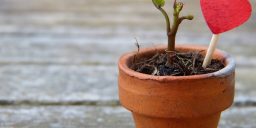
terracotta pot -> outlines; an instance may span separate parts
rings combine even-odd
[[[221,112],[223,111],[232,105],[234,96],[235,72],[235,64],[233,58],[232,58],[224,52],[216,50],[214,54],[214,58],[224,60],[225,64],[225,68],[219,71],[212,73],[202,75],[186,76],[155,76],[139,73],[134,71],[129,68],[136,52],[128,53],[122,56],[119,61],[119,96],[121,104],[126,108],[131,111],[137,128],[217,128]],[[138,57],[153,55],[157,50],[159,51],[164,52],[164,47],[153,47],[155,48],[142,49]],[[205,50],[207,49],[204,47],[183,45],[176,48],[179,51],[198,51]]]

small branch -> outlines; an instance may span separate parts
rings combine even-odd
[[[152,0],[153,3],[158,10],[162,12],[161,13],[164,15],[166,22],[166,26],[167,34],[171,31],[170,24],[170,20],[168,15],[166,11],[162,8],[165,4],[165,0]]]
[[[187,19],[188,20],[192,20],[193,18],[194,17],[190,15],[186,16],[179,17],[181,10],[182,12],[183,6],[184,4],[181,2],[176,2],[176,0],[174,2],[173,10],[174,8],[173,19],[174,19],[173,24],[171,30],[172,31],[168,33],[168,47],[167,51],[175,51],[175,41],[176,36],[179,26],[183,20]]]
[[[171,30],[170,25],[170,21],[169,17],[167,13],[164,9],[160,7],[161,8],[158,8],[162,13],[164,15],[166,22],[167,36],[168,34]]]
[[[191,15],[187,15],[189,16],[183,16],[179,18],[179,22],[181,23],[182,21],[186,19],[189,20],[193,20],[194,17]]]

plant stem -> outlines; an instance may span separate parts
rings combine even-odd
[[[173,10],[174,8],[173,18],[174,22],[173,20],[172,28],[171,29],[170,20],[168,14],[166,12],[162,7],[164,6],[165,2],[164,0],[152,0],[153,3],[157,9],[161,11],[161,12],[164,16],[166,21],[166,25],[168,40],[168,45],[166,51],[166,53],[169,53],[170,57],[168,59],[169,64],[173,63],[172,62],[172,56],[176,55],[175,54],[175,44],[176,36],[179,26],[184,19],[192,20],[193,18],[193,16],[185,16],[179,17],[179,15],[182,10],[184,4],[181,2],[176,2],[176,0],[174,0]]]
[[[166,24],[167,36],[168,34],[171,30],[170,25],[170,20],[168,15],[164,9],[163,8],[159,8],[159,9],[162,13],[164,15],[166,22]]]
[[[193,18],[193,16],[187,15],[189,16],[185,16],[179,17],[180,12],[181,12],[183,7],[183,3],[181,2],[176,2],[176,0],[174,2],[174,4],[173,9],[174,7],[173,20],[174,20],[172,26],[171,31],[168,32],[168,46],[167,51],[170,52],[174,52],[175,50],[175,46],[176,36],[179,26],[184,19],[192,20]]]
[[[178,14],[175,12],[174,11],[173,18],[173,23],[171,31],[168,33],[168,46],[167,51],[171,51],[171,52],[175,51],[175,46],[176,36],[178,29],[179,24],[178,21]]]

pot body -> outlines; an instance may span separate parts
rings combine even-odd
[[[223,60],[225,63],[225,68],[217,72],[207,74],[190,76],[155,76],[139,73],[134,71],[129,68],[133,60],[135,54],[138,57],[152,56],[156,51],[160,52],[164,52],[164,47],[160,46],[141,50],[138,55],[136,52],[132,53],[128,53],[122,56],[119,61],[119,98],[122,105],[133,113],[133,117],[135,122],[136,128],[217,128],[221,112],[223,111],[232,105],[234,97],[235,71],[235,64],[232,58],[222,51],[216,50],[213,58]],[[177,47],[178,51],[196,51],[207,50],[203,47],[182,45]]]

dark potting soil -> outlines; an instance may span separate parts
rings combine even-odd
[[[190,52],[186,53],[176,52],[178,53],[173,53],[170,57],[170,54],[166,53],[157,53],[154,55],[150,57],[145,58],[139,58],[139,56],[134,56],[134,60],[130,68],[138,72],[151,75],[160,76],[185,76],[194,75],[205,74],[215,72],[225,67],[223,60],[219,60],[213,59],[209,65],[208,64],[207,68],[203,68],[202,65],[204,58],[205,57],[200,54],[200,52]]]

